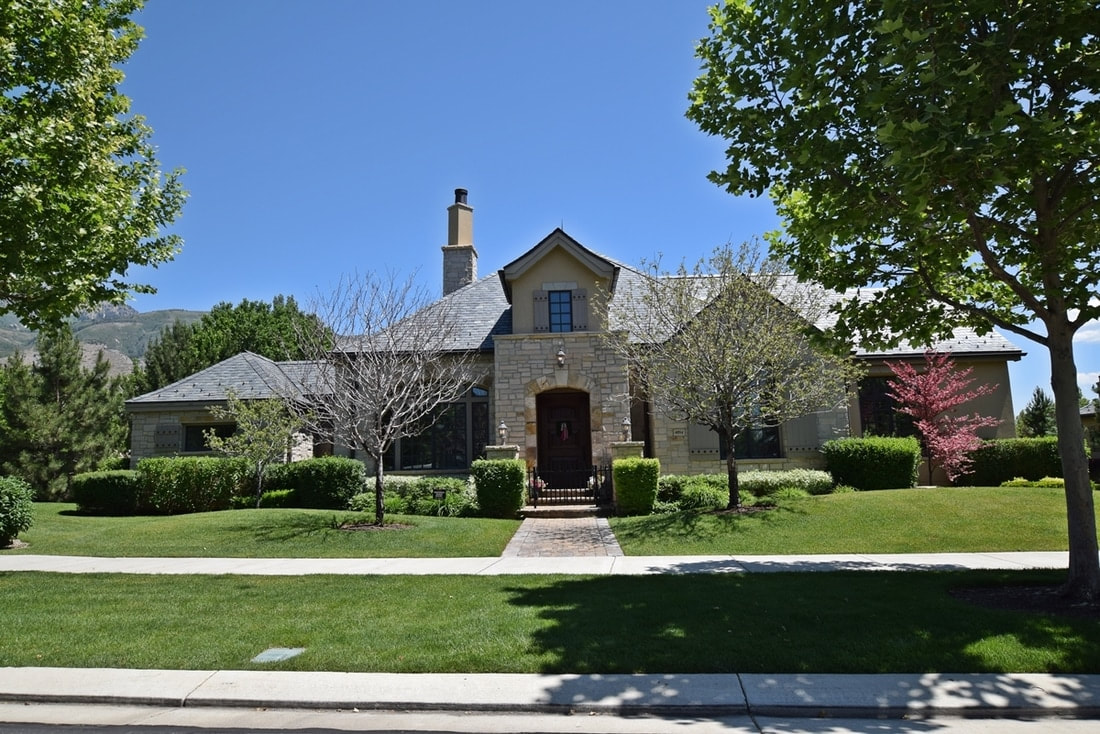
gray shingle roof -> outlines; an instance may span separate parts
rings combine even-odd
[[[225,401],[230,390],[240,399],[264,399],[288,392],[298,395],[310,392],[309,386],[318,384],[316,377],[319,370],[325,368],[324,363],[301,361],[275,362],[265,357],[245,351],[174,383],[126,401],[127,409],[150,409],[174,403],[212,403]]]

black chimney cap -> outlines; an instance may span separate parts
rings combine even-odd
[[[468,191],[463,188],[456,188],[454,194],[455,192],[455,204],[467,204],[467,199]]]

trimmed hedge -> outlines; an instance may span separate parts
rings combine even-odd
[[[137,513],[139,493],[141,488],[140,472],[133,470],[110,470],[77,474],[71,478],[70,489],[71,497],[81,512],[92,514],[121,515],[133,515]]]
[[[980,447],[971,453],[972,464],[969,472],[959,480],[959,484],[978,486],[997,486],[1015,478],[1038,480],[1044,477],[1062,477],[1062,468],[1056,437],[1037,437],[1033,438],[1013,438],[984,441]]]
[[[329,456],[309,459],[291,463],[270,465],[266,473],[264,486],[266,491],[294,490],[290,505],[301,508],[324,509],[346,509],[351,498],[367,489],[367,472],[363,463],[352,458]]]
[[[29,529],[33,523],[33,510],[34,492],[28,483],[19,477],[0,477],[0,548],[6,547],[14,541],[20,533]]]
[[[653,458],[627,458],[617,460],[612,463],[612,471],[617,513],[621,515],[643,515],[652,513],[657,496],[660,471],[659,459]]]
[[[865,437],[837,439],[826,442],[822,448],[828,470],[837,483],[851,486],[858,490],[873,490],[915,487],[921,456],[920,444],[916,438]]]
[[[477,501],[482,515],[497,518],[514,518],[525,502],[525,485],[526,465],[524,461],[519,459],[504,459],[494,460],[478,459],[471,464],[471,472],[475,483]]]
[[[192,457],[143,458],[137,465],[140,486],[137,502],[137,512],[150,511],[163,514],[179,514],[230,509],[234,496],[250,493],[254,480],[254,472],[248,460],[236,458]]]

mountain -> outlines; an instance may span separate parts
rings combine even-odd
[[[178,320],[188,323],[198,321],[205,312],[174,309],[152,311],[143,313],[124,305],[103,305],[72,318],[69,322],[74,334],[84,349],[84,365],[89,366],[94,364],[97,352],[101,350],[112,366],[111,374],[127,374],[132,371],[134,362],[141,359],[150,340],[159,335],[163,329]],[[0,318],[0,362],[19,352],[30,360],[38,334],[26,328],[12,314],[2,314]]]

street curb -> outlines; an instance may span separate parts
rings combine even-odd
[[[806,718],[916,718],[946,715],[961,717],[1100,717],[1100,675],[1006,674],[765,675],[761,674],[548,675],[504,674],[396,674],[270,671],[178,671],[118,669],[0,668],[0,701],[20,703],[126,705],[159,707],[468,712],[489,713],[592,713],[614,715],[772,716]]]

